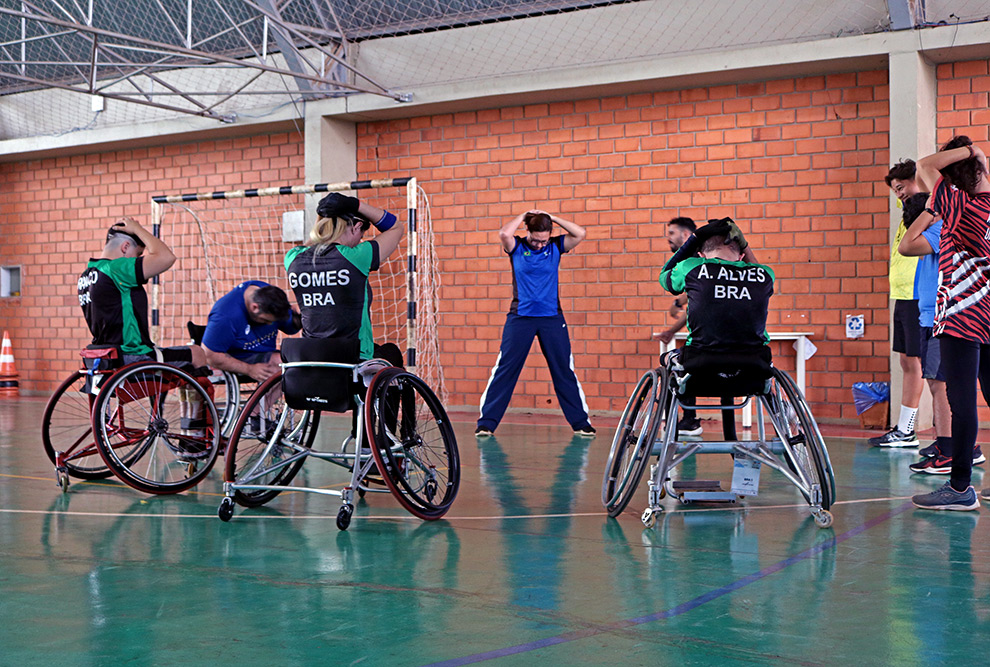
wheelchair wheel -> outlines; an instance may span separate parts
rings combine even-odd
[[[288,486],[301,468],[306,458],[304,453],[311,447],[316,435],[320,413],[293,409],[285,405],[280,376],[276,375],[261,383],[245,404],[235,425],[226,452],[224,482],[280,486]],[[234,501],[245,507],[258,507],[268,502],[279,494],[279,490],[234,489]]]
[[[217,410],[221,434],[226,437],[230,436],[238,416],[240,401],[240,385],[236,374],[231,372],[214,370],[209,379],[213,387],[214,397],[213,399]]]
[[[379,372],[369,385],[365,407],[366,428],[372,454],[387,486],[402,506],[415,516],[425,520],[439,519],[447,512],[457,494],[460,479],[459,456],[454,435],[446,413],[433,391],[417,376],[401,369],[390,367]]]
[[[219,422],[216,409],[206,389],[193,377],[183,370],[157,362],[140,362],[123,368],[106,382],[97,398],[91,421],[97,436],[97,447],[105,463],[121,481],[143,492],[154,494],[178,493],[191,487],[208,475],[218,455],[220,440]],[[200,403],[201,415],[193,419],[189,413],[192,403]]]
[[[664,403],[667,387],[657,370],[650,370],[643,375],[636,386],[622,414],[606,464],[602,487],[602,502],[610,517],[615,517],[622,513],[630,501],[644,473],[652,451],[663,412],[660,403]]]
[[[834,477],[823,438],[800,391],[788,374],[773,367],[773,380],[768,409],[776,416],[778,435],[785,439],[784,456],[789,468],[800,478],[804,479],[809,485],[817,484],[821,490],[821,506],[825,511],[830,508],[835,499]],[[806,490],[802,489],[802,493],[810,504],[814,504],[814,500]]]
[[[61,452],[66,472],[73,477],[92,480],[108,478],[113,474],[100,456],[96,446],[91,420],[92,407],[96,397],[87,391],[87,374],[77,370],[64,381],[52,395],[45,409],[42,426],[42,441],[46,453],[53,464],[57,465],[57,453]]]

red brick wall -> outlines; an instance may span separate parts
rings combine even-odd
[[[282,133],[254,137],[0,164],[0,263],[21,266],[22,296],[0,299],[0,328],[10,331],[22,391],[50,391],[79,364],[78,350],[90,341],[77,301],[75,283],[88,258],[101,249],[107,227],[116,219],[127,214],[149,225],[150,196],[167,192],[192,192],[239,188],[249,185],[300,182],[303,177],[303,141],[299,135]]]
[[[359,124],[359,176],[416,174],[430,196],[443,277],[441,342],[452,405],[476,405],[494,360],[511,289],[508,265],[497,244],[496,230],[516,212],[538,206],[571,218],[588,228],[589,238],[562,262],[562,300],[569,321],[576,364],[592,410],[620,410],[637,375],[654,363],[657,345],[649,336],[666,324],[670,297],[662,293],[655,278],[669,254],[664,223],[676,214],[701,220],[730,214],[740,222],[761,260],[773,266],[779,278],[770,321],[773,330],[810,330],[819,353],[808,362],[808,395],[819,418],[855,419],[848,388],[855,381],[888,380],[887,192],[882,180],[888,165],[887,72],[876,71],[437,115]],[[0,300],[0,324],[11,332],[24,390],[48,390],[76,364],[76,350],[88,340],[74,297],[75,276],[113,218],[127,214],[147,221],[149,196],[164,191],[198,191],[302,180],[303,148],[300,136],[282,134],[0,165],[0,253],[3,265],[22,265],[23,297]],[[987,141],[987,62],[939,66],[939,140],[961,127],[976,140]],[[557,408],[545,364],[535,351],[511,405],[516,408]],[[865,313],[868,336],[852,342],[844,337],[844,316]],[[779,342],[774,349],[779,365],[792,370],[794,352]]]
[[[561,297],[570,328],[576,366],[592,410],[620,410],[640,372],[654,364],[659,345],[650,336],[665,325],[669,300],[656,281],[662,263],[670,256],[664,222],[679,214],[701,220],[729,215],[739,221],[761,260],[773,266],[779,279],[770,317],[771,329],[810,331],[819,351],[808,363],[809,398],[820,417],[855,419],[849,392],[852,382],[886,380],[889,372],[887,330],[888,196],[882,180],[888,166],[887,72],[875,71],[448,114],[358,125],[359,171],[364,178],[396,173],[416,173],[430,196],[443,273],[441,345],[452,404],[476,404],[497,354],[501,328],[511,295],[511,278],[495,232],[515,214],[536,206],[572,219],[588,229],[588,239],[561,263]],[[513,398],[512,408],[556,408],[544,361],[535,350]],[[867,337],[853,342],[844,337],[845,314],[866,314]],[[778,342],[774,353],[783,368],[793,369],[794,351]]]

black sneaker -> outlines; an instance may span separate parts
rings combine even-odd
[[[699,418],[689,419],[684,416],[677,424],[677,434],[679,437],[690,436],[698,436],[704,433]]]
[[[917,473],[944,475],[951,473],[952,459],[943,455],[939,452],[937,456],[925,458],[916,463],[910,464],[909,468],[912,472]]]
[[[574,435],[578,436],[587,437],[594,437],[596,433],[596,429],[590,424],[579,429],[574,429]]]
[[[976,445],[974,449],[973,460],[973,465],[978,465],[984,463],[986,460],[986,458],[982,451],[980,446]]]
[[[896,427],[882,436],[870,438],[868,443],[872,446],[885,447],[916,447],[919,443],[914,431],[907,433],[902,432]]]
[[[942,487],[930,493],[913,496],[912,501],[915,506],[923,509],[968,511],[979,509],[979,501],[973,487],[969,486],[964,492],[955,491],[947,481]]]
[[[493,431],[483,427],[478,426],[475,432],[476,437],[491,437],[494,435]]]
[[[940,453],[940,449],[938,447],[937,442],[933,442],[932,444],[919,450],[918,454],[922,457],[929,458],[934,457]]]
[[[990,502],[990,488],[986,488],[982,490],[981,491],[979,495],[982,500]]]

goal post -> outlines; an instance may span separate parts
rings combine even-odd
[[[151,198],[153,233],[167,243],[177,258],[176,264],[168,271],[152,279],[151,310],[152,337],[159,346],[188,344],[187,320],[203,325],[214,302],[244,280],[259,280],[282,287],[294,303],[283,262],[285,253],[307,239],[309,226],[304,224],[306,210],[314,211],[320,194],[341,191],[356,191],[362,200],[406,218],[407,231],[398,250],[370,276],[372,292],[371,319],[376,342],[393,342],[405,349],[406,366],[425,380],[446,401],[446,391],[437,342],[439,279],[428,197],[413,176],[337,183],[288,185],[215,192],[160,194]]]

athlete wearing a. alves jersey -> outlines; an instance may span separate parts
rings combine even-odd
[[[990,301],[987,297],[990,292],[990,181],[987,177],[986,155],[966,137],[958,135],[948,142],[941,151],[918,161],[918,178],[933,191],[931,206],[943,221],[940,243],[940,280],[935,313],[935,333],[939,336],[942,366],[946,379],[946,390],[952,415],[952,462],[949,484],[935,492],[912,497],[915,505],[928,509],[978,509],[979,503],[970,484],[975,443],[978,431],[976,383],[978,377],[986,401],[990,406]]]
[[[549,369],[557,398],[565,417],[577,436],[593,436],[595,432],[588,419],[588,410],[583,391],[575,373],[568,333],[559,298],[558,271],[561,256],[576,247],[585,237],[585,230],[581,226],[539,210],[532,210],[515,217],[499,231],[500,244],[509,257],[513,280],[513,297],[503,331],[499,354],[482,397],[476,435],[487,436],[494,432],[504,415],[534,339],[538,339]],[[567,235],[550,237],[554,223],[563,228]],[[524,223],[528,229],[527,237],[516,237],[515,233]]]
[[[374,343],[370,314],[372,298],[369,276],[398,246],[404,231],[393,214],[352,197],[332,193],[320,201],[317,211],[319,218],[311,233],[308,244],[291,249],[285,256],[285,268],[301,314],[304,338],[358,338],[361,359],[384,358],[395,365],[402,365],[401,353],[396,359],[397,348],[392,344],[384,357]],[[372,220],[381,233],[375,240],[362,241],[363,233],[369,229]]]
[[[764,348],[770,340],[766,330],[769,298],[773,293],[774,272],[765,265],[743,261],[744,246],[737,251],[738,243],[734,246],[724,241],[734,233],[726,218],[700,228],[665,265],[659,279],[662,286],[673,294],[687,293],[687,347],[706,352],[736,352],[751,348]],[[704,242],[708,239],[723,239],[722,248],[706,252],[702,250]],[[701,251],[702,257],[693,256]]]

